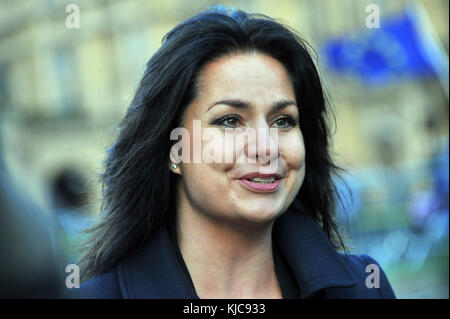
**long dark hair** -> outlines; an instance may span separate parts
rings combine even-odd
[[[334,165],[330,155],[328,116],[330,114],[317,69],[309,52],[312,48],[292,30],[266,16],[251,14],[218,6],[198,14],[176,26],[164,37],[162,46],[150,59],[135,96],[119,128],[116,141],[108,151],[105,172],[101,177],[103,188],[102,212],[98,224],[90,230],[92,234],[87,246],[87,252],[81,260],[83,279],[87,279],[110,270],[118,261],[139,248],[150,238],[153,231],[163,222],[173,220],[175,209],[175,183],[178,176],[169,171],[170,133],[173,129],[179,126],[185,109],[195,97],[196,92],[195,81],[200,69],[207,63],[227,54],[255,51],[272,56],[283,64],[291,77],[299,105],[300,125],[304,138],[307,157],[305,180],[293,204],[300,204],[321,226],[324,232],[336,248],[345,248],[333,218],[336,201],[336,189],[332,176],[337,176],[338,167]]]

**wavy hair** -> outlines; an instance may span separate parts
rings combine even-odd
[[[149,60],[134,98],[118,128],[118,136],[107,154],[104,172],[101,176],[103,192],[103,200],[98,224],[90,229],[91,235],[86,247],[86,252],[81,261],[83,278],[85,280],[108,271],[120,260],[141,247],[164,221],[172,222],[175,215],[175,185],[177,176],[169,170],[171,141],[170,132],[180,125],[185,110],[196,95],[196,78],[203,65],[225,55],[244,52],[258,52],[269,55],[282,63],[290,75],[299,104],[300,126],[304,137],[305,149],[307,155],[305,180],[293,204],[305,208],[301,211],[308,214],[319,223],[335,248],[346,249],[333,219],[337,193],[333,178],[338,175],[339,169],[332,161],[329,148],[330,132],[328,124],[330,110],[322,87],[320,78],[310,53],[311,48],[301,37],[284,25],[264,15],[252,14],[219,6],[215,6],[182,22],[165,35],[161,47]]]

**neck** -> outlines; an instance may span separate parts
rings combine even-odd
[[[196,291],[200,298],[281,298],[281,292],[275,272],[272,249],[272,229],[273,223],[259,227],[227,224],[204,216],[187,208],[179,208],[177,216],[177,225],[180,250],[194,284]]]

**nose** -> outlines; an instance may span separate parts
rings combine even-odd
[[[254,160],[258,160],[262,163],[266,163],[275,160],[279,157],[279,153],[278,132],[276,128],[271,128],[267,124],[260,126],[256,129],[251,128],[253,132],[248,140],[246,147],[246,154],[248,158]]]

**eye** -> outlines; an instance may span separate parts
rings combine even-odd
[[[294,127],[298,124],[297,123],[291,116],[282,116],[278,118],[274,121],[274,123],[275,127],[280,128],[285,128]]]
[[[238,127],[240,121],[240,117],[237,115],[227,115],[218,119],[213,122],[214,125],[219,125],[229,127],[235,128],[233,127]]]

